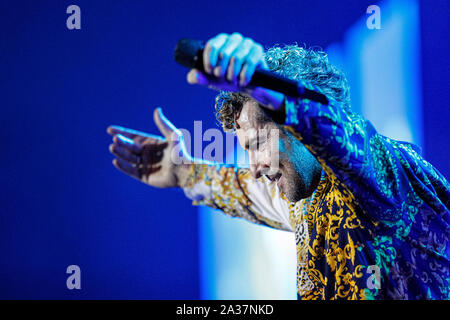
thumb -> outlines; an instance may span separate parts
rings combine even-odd
[[[158,108],[154,110],[154,121],[160,131],[166,139],[170,140],[173,138],[173,134],[179,135],[178,134],[178,130],[163,114],[161,108]]]

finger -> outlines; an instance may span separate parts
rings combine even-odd
[[[226,91],[235,91],[239,90],[237,84],[233,84],[220,80],[215,77],[207,75],[197,70],[193,69],[188,73],[187,77],[187,81],[191,84],[197,84],[201,85],[206,86],[210,89],[221,91],[221,90]]]
[[[257,67],[267,70],[269,70],[269,68],[266,60],[264,56],[264,51],[263,53],[263,57],[261,62],[259,62],[261,63],[257,65]]]
[[[137,165],[140,161],[139,156],[129,152],[128,150],[115,144],[111,144],[109,147],[110,152],[117,157],[122,159],[134,165]]]
[[[198,74],[199,71],[196,69],[192,69],[188,72],[187,77],[187,82],[190,84],[198,84],[197,80]]]
[[[219,78],[223,77],[228,67],[229,62],[232,54],[239,45],[243,40],[242,34],[237,33],[232,33],[228,38],[221,48],[218,51],[218,60],[216,66],[213,71],[215,76]]]
[[[263,64],[263,55],[264,51],[261,45],[257,44],[252,47],[246,59],[239,76],[239,82],[240,86],[246,86],[250,81],[256,69],[259,64]]]
[[[154,121],[158,128],[165,138],[171,141],[181,134],[180,133],[178,129],[163,115],[161,108],[157,108],[154,112]]]
[[[111,135],[115,135],[120,134],[130,139],[132,139],[136,141],[139,141],[141,137],[153,139],[157,142],[165,142],[165,140],[163,137],[131,129],[113,125],[107,128],[107,132]]]
[[[127,149],[128,151],[136,154],[140,154],[142,151],[142,146],[138,143],[120,134],[116,134],[113,139],[114,143],[123,148]]]
[[[212,77],[208,76],[196,69],[191,69],[187,75],[187,80],[189,84],[197,84],[206,86],[214,84],[214,79],[213,81]]]
[[[132,165],[124,160],[123,160],[119,158],[113,160],[113,165],[118,169],[126,174],[131,176],[139,180],[140,180],[140,178],[139,171],[137,167]]]
[[[211,74],[217,62],[219,48],[220,49],[228,38],[228,34],[222,33],[209,40],[206,44],[203,51],[203,62],[206,73]]]
[[[131,139],[135,138],[135,137],[140,134],[138,132],[131,129],[125,128],[120,126],[112,125],[107,128],[107,133],[113,136],[119,134],[121,134]]]
[[[228,81],[233,83],[237,83],[237,77],[241,70],[246,57],[249,53],[251,48],[254,43],[250,38],[245,38],[235,50],[232,54],[232,58],[230,60],[229,66],[227,70],[227,75],[226,77]]]

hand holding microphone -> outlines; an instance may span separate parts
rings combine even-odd
[[[303,87],[298,82],[281,76],[269,71],[265,61],[263,47],[249,38],[245,38],[238,33],[228,34],[221,33],[207,41],[204,46],[199,40],[183,39],[178,42],[175,52],[175,61],[191,69],[187,77],[188,83],[202,85],[216,90],[220,90],[244,93],[252,97],[268,109],[279,110],[282,106],[285,95],[313,100],[328,105],[328,99],[321,93]]]

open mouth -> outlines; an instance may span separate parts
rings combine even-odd
[[[282,175],[282,174],[283,173],[279,172],[273,175],[267,176],[268,179],[273,182],[278,182]]]

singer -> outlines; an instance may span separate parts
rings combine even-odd
[[[235,132],[241,145],[249,154],[250,168],[238,168],[192,158],[186,153],[180,131],[157,109],[154,113],[154,119],[163,136],[155,136],[116,126],[108,127],[108,133],[114,136],[109,150],[117,157],[112,161],[119,170],[147,184],[157,187],[181,187],[194,204],[218,208],[228,215],[244,218],[254,223],[295,233],[297,253],[297,294],[299,299],[450,299],[449,227],[450,185],[432,165],[422,158],[415,146],[380,135],[370,122],[351,111],[348,85],[344,74],[330,64],[325,53],[296,46],[275,47],[264,52],[261,45],[237,33],[218,35],[207,42],[201,56],[203,64],[200,68],[189,70],[187,82],[219,90],[215,105],[217,116],[224,129]],[[265,69],[299,82],[307,88],[324,94],[330,100],[327,105],[287,95],[250,84],[256,69]]]

